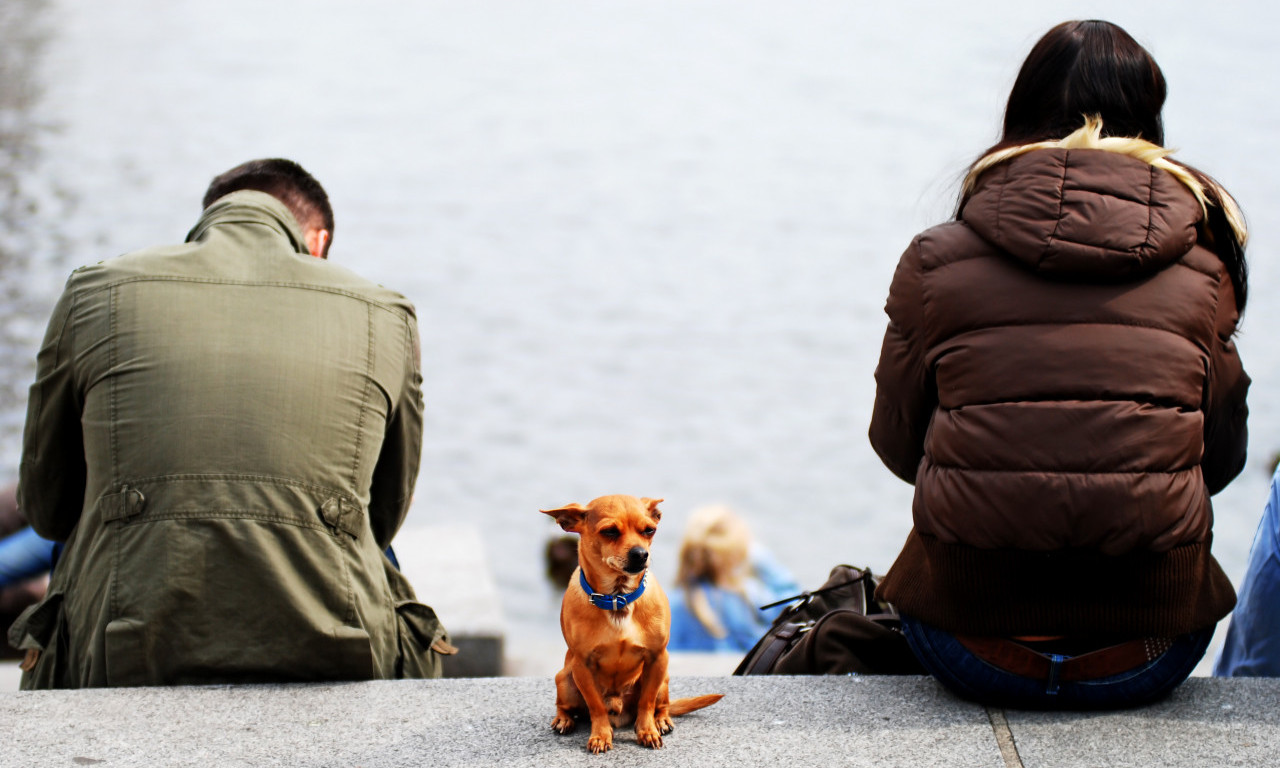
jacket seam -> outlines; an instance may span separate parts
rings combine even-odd
[[[1065,191],[1067,176],[1069,168],[1070,150],[1063,153],[1061,164],[1061,175],[1058,186],[1058,209],[1053,229],[1046,238],[1045,246],[1037,263],[1042,263],[1047,255],[1050,248],[1058,238],[1057,234],[1062,222],[1065,203]]]
[[[398,417],[401,401],[408,388],[408,382],[403,375],[398,378],[399,390],[396,397],[388,397],[388,405],[387,420],[388,424],[393,423]],[[409,368],[409,377],[413,376],[415,372],[412,368],[412,360],[407,326],[403,330],[401,355],[399,359],[402,364],[407,364]]]
[[[355,553],[349,553],[347,549],[351,542],[338,531],[334,531],[333,538],[335,545],[342,551],[343,556],[338,559],[342,569],[347,590],[347,611],[343,621],[349,626],[358,626],[356,600],[350,561]]]
[[[64,365],[70,366],[77,358],[78,340],[78,320],[80,309],[80,294],[77,290],[73,295],[71,306],[64,321],[70,341],[67,351],[67,360],[63,360],[61,344],[58,348],[58,353],[55,357],[55,364],[60,367]],[[78,378],[80,374],[75,370],[69,370],[68,375],[72,399],[79,412],[83,413],[84,397],[87,387],[81,387]]]
[[[407,380],[402,380],[401,385],[402,389],[400,394],[391,405],[390,413],[393,417],[399,413],[402,401],[406,392],[413,389],[411,385],[414,378],[421,376],[420,341],[417,336],[415,327],[407,315],[403,320],[404,341],[402,354],[409,367],[409,376]]]
[[[353,455],[351,481],[352,487],[359,487],[359,473],[364,436],[365,425],[374,378],[375,352],[375,325],[371,308],[367,313],[365,383],[356,428]]]
[[[190,283],[261,288],[288,288],[340,295],[361,301],[393,314],[401,314],[402,308],[357,291],[309,283],[286,281],[236,280],[220,278],[207,278],[170,275],[140,275],[128,277],[117,278],[101,286],[81,289],[85,296],[102,291],[113,290],[125,284],[141,282],[161,282]]]
[[[931,468],[946,472],[960,472],[994,474],[1070,475],[1088,476],[1155,475],[1173,475],[1193,471],[1201,465],[1195,464],[1179,468],[1163,469],[1108,470],[1077,470],[1034,468],[982,468],[940,463],[930,454],[928,458]]]
[[[109,388],[110,406],[111,480],[113,485],[120,483],[120,469],[118,395],[118,386],[119,376],[111,375]],[[110,339],[108,371],[115,373],[118,365],[118,300],[119,292],[113,288],[109,294],[108,302],[109,310],[108,334]]]
[[[920,266],[920,272],[926,273],[937,271],[978,259],[992,259],[1000,261],[1010,261],[1010,253],[992,245],[993,251],[973,254],[929,264],[922,259]],[[1180,266],[1204,276],[1219,280],[1218,270],[1210,270],[1202,269],[1187,262],[1186,256],[1191,252],[1189,250],[1181,256],[1169,262],[1169,267]],[[1058,237],[1058,242],[1076,242],[1063,239]],[[1192,244],[1192,248],[1203,247],[1198,244]],[[972,231],[972,226],[962,222],[967,227]],[[1089,243],[1076,243],[1086,245]]]
[[[163,520],[193,520],[224,519],[255,520],[261,522],[285,524],[314,530],[327,534],[332,530],[321,522],[312,522],[296,517],[291,517],[249,509],[220,507],[212,509],[176,509],[157,512],[146,512],[128,520],[123,524],[129,527],[139,524]]]
[[[57,338],[53,342],[53,362],[52,367],[55,371],[62,366],[63,338],[70,334],[70,345],[74,351],[74,323],[70,320],[74,314],[77,297],[73,294],[68,312],[62,319],[62,323],[58,330]],[[46,385],[32,387],[30,395],[32,399],[31,408],[36,417],[36,424],[43,420],[46,399],[45,394]],[[27,434],[23,434],[23,463],[42,460],[43,453],[39,450],[41,446],[41,441],[37,439],[27,441]]]
[[[1182,408],[1186,407],[1167,400],[1150,399],[1140,400],[1133,397],[1102,397],[1092,396],[1085,398],[1073,398],[1058,396],[1056,397],[1030,398],[1024,398],[983,402],[973,402],[953,407],[938,406],[938,410],[952,412],[967,408],[999,406],[1025,404],[1040,404],[1055,403],[1060,404],[1072,402],[1087,403],[1116,403],[1146,405],[1152,405],[1171,408]]]
[[[118,588],[121,563],[122,542],[118,531],[111,530],[109,526],[104,526],[105,530],[104,535],[110,535],[112,542],[112,565],[109,577],[110,581],[108,588],[109,621],[113,621],[120,617]]]
[[[1181,266],[1204,276],[1212,278],[1219,284],[1221,280],[1220,274],[1218,270],[1209,271],[1198,268],[1188,263],[1185,258],[1179,258],[1172,263],[1173,266]],[[1191,247],[1196,247],[1196,244]]]
[[[991,549],[977,546],[961,541],[944,541],[935,533],[916,529],[910,535],[924,539],[932,539],[935,546],[982,551],[984,556],[1002,553],[1015,558],[1032,557],[1050,554],[1060,556],[1076,556],[1099,560],[1134,556],[1143,557],[1149,556],[1150,552],[1145,550],[1138,550],[1118,555],[1107,555],[1090,548],[1075,548],[1044,550],[1033,550],[1017,548],[1009,548]],[[1182,549],[1195,547],[1202,548],[1209,544],[1203,540],[1193,540],[1174,545],[1168,550],[1160,554],[1164,555]]]
[[[109,432],[111,463],[111,487],[116,486],[120,481],[119,423],[118,412],[118,376],[111,375],[109,385],[109,405],[110,421]],[[118,531],[110,531],[113,545],[113,562],[110,575],[109,594],[109,612],[110,620],[115,620],[120,616],[118,587],[123,545]],[[107,370],[114,373],[117,367],[118,349],[118,299],[119,293],[113,286],[109,293],[107,302],[109,309],[108,330],[109,346]]]
[[[1025,321],[1012,320],[994,324],[965,327],[947,335],[947,340],[953,340],[972,333],[1003,328],[1025,328],[1041,326],[1061,327],[1110,326],[1132,328],[1140,328],[1167,333],[1190,342],[1199,346],[1198,342],[1191,336],[1176,329],[1137,321],[1104,320],[1073,321]]]
[[[276,476],[232,473],[183,473],[129,478],[129,482],[141,484],[148,483],[174,483],[197,482],[212,480],[245,481],[300,488],[328,494],[340,494],[354,500],[354,496],[344,490]]]
[[[387,424],[393,423],[398,416],[402,399],[407,389],[407,381],[401,376],[399,384],[400,389],[395,397],[387,396]],[[411,352],[407,334],[408,330],[405,326],[404,330],[406,335],[402,337],[401,361],[406,363],[412,368],[413,361],[409,356]],[[410,375],[417,371],[411,371]]]
[[[1212,346],[1205,362],[1205,377],[1204,384],[1201,394],[1201,409],[1205,416],[1206,429],[1209,425],[1209,416],[1212,404],[1211,396],[1216,394],[1217,380],[1220,376],[1220,372],[1215,364],[1219,351],[1218,346],[1231,343],[1231,336],[1224,337],[1221,335],[1217,320],[1220,309],[1222,294],[1222,275],[1219,271],[1214,276],[1216,287],[1212,301],[1214,322]]]
[[[1151,248],[1154,229],[1155,182],[1155,174],[1159,171],[1153,166],[1149,166],[1148,187],[1148,192],[1146,204],[1146,211],[1148,215],[1148,220],[1146,228],[1146,236],[1143,244],[1136,250],[1139,252],[1149,251]]]

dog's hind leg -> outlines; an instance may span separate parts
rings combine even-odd
[[[655,723],[661,734],[664,735],[671,733],[674,729],[674,723],[670,711],[670,704],[668,686],[667,681],[664,681],[658,695],[655,707]]]
[[[557,693],[556,706],[557,712],[551,724],[552,729],[561,734],[568,734],[576,728],[576,720],[573,714],[586,708],[586,704],[572,677],[571,662],[555,675]]]

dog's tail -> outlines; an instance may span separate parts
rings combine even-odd
[[[676,699],[669,702],[669,714],[672,716],[678,716],[707,707],[719,701],[723,696],[723,694],[711,694],[700,696]]]

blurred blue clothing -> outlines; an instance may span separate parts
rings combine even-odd
[[[28,526],[0,540],[0,589],[47,572],[52,568],[56,544],[39,536]]]
[[[744,586],[745,595],[701,582],[691,588],[703,591],[712,610],[727,633],[724,638],[716,638],[705,628],[687,604],[686,590],[678,585],[667,591],[672,614],[671,633],[668,651],[743,652],[750,650],[771,625],[773,620],[786,606],[779,606],[764,612],[757,607],[801,593],[801,589],[789,571],[765,548],[753,544],[749,555],[751,572]]]
[[[1252,545],[1247,570],[1238,594],[1237,604],[1231,619],[1225,643],[1216,661],[1214,675],[1220,677],[1280,677],[1280,518],[1280,467],[1271,484],[1269,497]]]

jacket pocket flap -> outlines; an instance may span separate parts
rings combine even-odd
[[[63,600],[63,592],[59,590],[48,593],[43,600],[26,608],[9,629],[8,638],[11,645],[16,648],[25,650],[30,649],[42,650],[46,649],[54,634]]]
[[[429,648],[449,656],[458,651],[448,643],[447,635],[435,612],[430,606],[414,601],[397,602],[395,608],[398,616],[403,625],[409,629],[418,643],[425,648]]]

